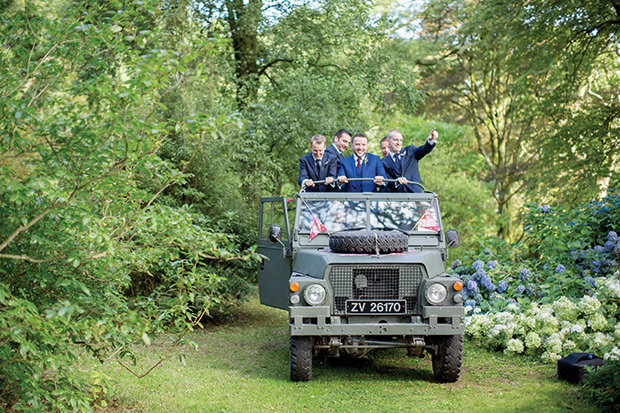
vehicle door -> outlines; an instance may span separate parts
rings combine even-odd
[[[292,262],[290,228],[287,207],[288,199],[281,197],[261,198],[259,217],[258,252],[266,257],[259,262],[258,275],[259,294],[261,304],[288,310],[289,292],[289,279],[291,274]],[[276,226],[281,228],[281,240],[269,240],[270,227],[274,228]]]

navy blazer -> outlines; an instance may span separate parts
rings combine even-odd
[[[435,144],[430,144],[427,139],[424,145],[418,147],[411,145],[401,149],[401,164],[399,169],[390,154],[382,159],[385,170],[388,179],[396,179],[400,177],[404,177],[409,181],[422,183],[417,162],[434,149]],[[390,191],[401,192],[414,192],[418,193],[422,192],[422,188],[418,185],[413,184],[401,185],[395,183],[391,183],[387,186]]]
[[[335,144],[331,144],[330,146],[326,148],[324,153],[333,157],[336,157],[339,163],[345,157],[343,157],[342,153],[339,152],[334,145]]]
[[[340,163],[340,167],[338,172],[338,176],[345,176],[348,178],[373,178],[376,176],[381,176],[386,178],[386,172],[379,156],[366,153],[366,163],[362,162],[359,171],[356,167],[355,155],[346,156]],[[377,186],[373,181],[353,181],[347,183],[345,190],[347,192],[372,192],[376,190]]]
[[[300,157],[300,167],[298,183],[299,183],[300,187],[305,179],[312,179],[313,181],[324,180],[328,177],[332,177],[336,180],[336,174],[338,170],[338,164],[337,159],[328,155],[324,154],[321,160],[322,164],[318,172],[315,163],[314,154],[310,153]],[[312,187],[306,187],[306,191],[311,192],[325,192],[330,191],[334,188],[330,185],[322,184],[316,184]]]

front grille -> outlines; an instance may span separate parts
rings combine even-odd
[[[334,295],[334,315],[346,314],[346,301],[352,299],[386,300],[391,299],[405,299],[407,306],[407,315],[416,313],[418,291],[422,278],[422,267],[417,265],[383,266],[365,265],[356,265],[352,266],[332,266],[327,277]]]

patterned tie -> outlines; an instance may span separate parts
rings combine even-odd
[[[401,166],[400,153],[396,153],[394,157],[395,164],[398,171],[400,172],[401,170]]]
[[[361,158],[358,158],[357,163],[357,169],[359,169],[361,165]]]

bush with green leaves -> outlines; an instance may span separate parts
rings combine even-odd
[[[620,411],[620,360],[608,360],[605,365],[599,367],[595,370],[589,371],[584,378],[584,383],[587,394],[593,399],[595,403],[605,411],[609,411],[616,412]]]
[[[160,202],[160,196],[173,187],[185,185],[192,176],[159,152],[172,135],[202,143],[233,119],[188,111],[180,118],[165,118],[163,97],[174,93],[179,84],[206,81],[204,53],[212,47],[209,39],[195,47],[179,45],[183,50],[160,47],[168,33],[161,29],[162,3],[156,0],[133,2],[59,2],[2,3],[0,82],[0,225],[0,409],[31,411],[86,411],[106,403],[107,379],[95,371],[82,373],[76,367],[85,354],[101,361],[131,359],[135,343],[150,344],[151,334],[163,331],[178,335],[174,347],[179,348],[185,336],[226,295],[235,296],[222,285],[229,273],[238,273],[245,263],[258,258],[252,249],[242,251],[237,237],[210,224],[189,205]]]
[[[618,268],[618,255],[620,251],[620,241],[616,231],[620,215],[620,194],[615,193],[599,201],[580,205],[571,210],[541,206],[529,205],[526,215],[527,238],[523,242],[513,245],[495,245],[497,253],[488,247],[480,254],[468,256],[472,263],[454,262],[450,271],[460,277],[464,285],[465,305],[468,313],[466,333],[488,347],[515,353],[525,353],[541,357],[548,361],[555,361],[573,351],[589,351],[613,360],[620,358],[620,318],[618,314],[620,303],[620,272]]]
[[[465,263],[456,259],[449,271],[459,276],[464,283],[466,335],[487,348],[514,354],[526,354],[551,363],[574,352],[588,352],[601,356],[608,362],[608,366],[590,374],[586,382],[590,393],[599,406],[608,409],[615,409],[620,391],[616,369],[620,358],[620,240],[618,236],[620,217],[620,193],[613,193],[601,200],[580,205],[572,209],[529,205],[525,217],[527,235],[523,242],[511,245],[501,242],[491,242],[481,253],[468,255]]]

